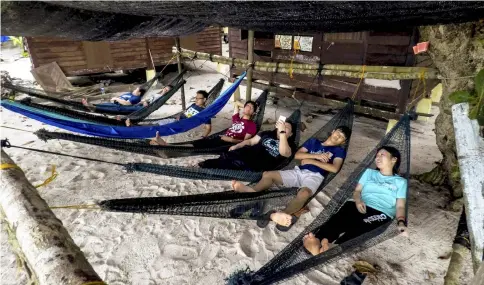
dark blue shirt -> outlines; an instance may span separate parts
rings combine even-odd
[[[303,147],[307,149],[308,153],[315,154],[319,154],[323,153],[328,152],[332,153],[332,156],[328,162],[329,163],[333,163],[334,159],[338,157],[344,159],[346,156],[346,152],[344,148],[340,146],[323,146],[321,142],[317,138],[313,138],[304,143]],[[317,172],[324,176],[327,174],[327,171],[320,168],[314,165],[310,164],[306,164],[299,167],[301,169],[306,169],[313,172]]]
[[[123,100],[128,101],[133,105],[134,105],[138,104],[141,100],[141,96],[136,96],[131,93],[126,93],[118,97]]]
[[[195,104],[191,104],[186,110],[180,117],[180,119],[184,119],[189,118],[195,115],[196,115],[205,109],[206,108],[198,106]],[[203,124],[207,124],[209,125],[211,124],[211,120],[210,118]]]

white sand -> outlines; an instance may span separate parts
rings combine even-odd
[[[58,209],[54,211],[97,272],[109,284],[224,284],[223,279],[235,270],[247,267],[257,270],[283,248],[320,212],[325,201],[324,195],[320,195],[311,205],[311,213],[303,216],[289,233],[279,233],[272,225],[262,230],[252,221],[173,216],[129,214],[94,211]],[[367,279],[366,284],[442,284],[449,261],[438,258],[450,252],[459,214],[440,209],[448,202],[448,193],[411,181],[410,238],[397,237],[363,252],[288,280],[284,284],[336,284],[351,271],[351,264],[359,258],[378,265],[381,271],[375,276]],[[39,183],[49,176],[50,166],[57,165],[59,177],[45,188],[39,188],[40,195],[51,205],[87,204],[102,199],[137,197],[181,195],[229,190],[230,182],[179,179],[143,173],[127,173],[117,166],[42,154],[15,149],[6,149],[8,153],[23,170],[33,184]],[[167,163],[179,165],[192,165],[204,158],[198,157],[166,160],[63,141],[51,141],[44,143],[31,133],[1,128],[1,138],[9,137],[12,144],[102,159],[109,161]],[[326,189],[332,194],[368,151],[372,149],[384,134],[386,126],[384,122],[358,117],[355,123],[348,159],[340,174]],[[426,123],[412,122],[412,174],[430,170],[441,157],[435,143],[432,120]],[[15,258],[6,240],[6,232],[1,230],[1,285],[27,284],[24,272],[17,273]],[[221,76],[206,68],[190,78],[185,88],[188,97],[193,97],[195,90],[212,87]],[[1,124],[34,131],[42,127],[57,130],[3,109]],[[29,76],[29,59],[22,59],[14,63],[0,63],[0,69],[9,71],[12,76]],[[279,100],[279,107],[268,106],[265,117],[276,118],[281,114],[288,116],[296,105],[295,100]],[[228,106],[214,119],[215,131],[228,126],[232,106]],[[314,119],[303,136],[304,140],[328,120],[330,116],[322,116]],[[178,105],[164,106],[157,114],[171,114],[181,109]],[[472,275],[468,261],[461,284],[467,284]],[[196,132],[175,136],[178,141],[200,135],[200,128]],[[205,67],[216,68],[213,64],[205,63]],[[246,87],[242,88],[242,98]]]

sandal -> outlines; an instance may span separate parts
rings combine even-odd
[[[262,217],[262,219],[257,220],[257,226],[261,228],[265,228],[271,222],[270,215],[276,212],[275,210],[272,210],[268,212]]]

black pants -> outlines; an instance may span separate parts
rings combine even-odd
[[[227,147],[227,151],[229,147],[233,145],[232,143],[227,142],[223,140],[219,137],[215,137],[215,138],[197,140],[193,142],[193,146],[196,148],[210,148],[223,147]]]
[[[379,211],[370,207],[366,206],[366,214],[362,214],[357,210],[355,202],[351,201],[347,201],[340,209],[337,213],[330,217],[328,221],[315,231],[314,234],[319,240],[326,238],[330,242],[337,240],[338,245],[377,228],[391,220],[391,218]]]
[[[250,170],[250,169],[243,161],[230,158],[223,158],[222,156],[216,159],[210,159],[203,161],[198,164],[201,168],[223,169],[232,170]]]

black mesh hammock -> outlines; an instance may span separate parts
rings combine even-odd
[[[312,223],[308,226],[287,246],[271,260],[256,272],[240,271],[229,277],[228,284],[251,284],[255,285],[272,284],[276,283],[315,267],[329,263],[345,255],[353,254],[366,249],[395,236],[399,234],[396,223],[391,221],[372,231],[366,233],[336,246],[316,256],[309,255],[304,249],[303,244],[303,237],[310,232],[313,232],[327,221],[347,200],[351,198],[359,178],[367,168],[375,168],[374,161],[378,148],[385,145],[397,148],[401,154],[401,166],[400,175],[408,181],[410,170],[410,119],[408,115],[404,115],[394,127],[366,157],[348,178],[321,213],[315,219]],[[407,193],[407,205],[406,209],[408,212],[408,190]]]
[[[298,188],[287,188],[274,191],[266,191],[255,193],[238,193],[234,191],[183,196],[167,197],[153,197],[126,199],[104,200],[99,204],[102,209],[106,211],[112,211],[142,213],[199,216],[220,218],[262,220],[267,218],[265,214],[271,210],[278,210],[282,209],[294,198],[297,193]],[[339,126],[343,126],[352,127],[353,119],[353,102],[351,102],[336,115],[322,128],[312,136],[321,140],[325,140],[334,129]],[[317,195],[338,173],[328,174],[311,199]],[[261,177],[263,173],[249,172],[248,176],[252,175],[252,182],[258,181]],[[208,175],[212,175],[215,173],[200,173],[200,179],[206,179]],[[226,178],[231,172],[223,169],[220,175]],[[295,162],[286,165],[285,169],[290,169],[294,167]],[[345,146],[346,150],[349,144],[349,139]],[[240,177],[232,177],[232,178],[240,180]],[[208,179],[214,179],[210,176]]]
[[[228,150],[228,146],[223,146],[208,148],[199,148],[187,146],[180,146],[184,144],[192,144],[198,141],[191,141],[176,143],[166,146],[159,146],[149,145],[149,140],[123,139],[119,139],[101,138],[74,134],[62,132],[50,132],[44,129],[41,129],[35,133],[39,138],[45,141],[52,139],[58,139],[84,143],[119,150],[147,155],[160,156],[161,151],[165,157],[176,157],[192,155],[215,154],[221,153]],[[254,121],[257,127],[258,132],[262,126],[268,93],[266,89],[255,102],[258,105],[257,112],[254,116]],[[219,136],[225,133],[227,129],[213,134],[205,139],[211,139]]]
[[[6,82],[2,87],[26,94],[30,96],[46,100],[53,102],[71,107],[71,108],[87,112],[91,112],[82,103],[82,102],[53,97],[48,95],[43,91],[35,88],[31,88],[12,84],[11,82]],[[149,91],[156,81],[160,79],[163,73],[159,72],[154,77],[143,84],[139,87],[143,87],[146,91],[143,96],[147,95]],[[170,85],[174,85],[179,82],[186,70],[184,70],[180,73],[171,81]],[[65,96],[65,93],[57,92],[49,92],[60,96]],[[104,112],[101,110],[97,110],[93,112],[100,113],[106,113],[113,114],[112,110],[111,112]]]
[[[21,103],[27,106],[62,115],[99,124],[119,126],[125,126],[125,121],[128,117],[133,125],[145,120],[148,116],[159,108],[177,92],[179,88],[187,82],[182,79],[167,93],[156,100],[151,104],[120,119],[112,118],[106,116],[77,111],[61,107],[44,105],[33,102],[29,100],[22,100]],[[209,97],[218,97],[222,88],[224,83],[222,79],[209,91]]]

